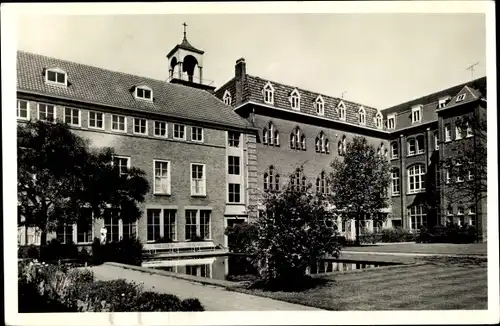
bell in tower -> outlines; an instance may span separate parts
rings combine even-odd
[[[166,55],[169,63],[169,75],[168,82],[173,83],[182,84],[188,86],[203,89],[212,92],[216,89],[215,88],[212,81],[203,78],[203,57],[204,51],[196,48],[189,43],[186,36],[186,30],[187,24],[183,22],[184,32],[184,36],[182,42],[178,44]]]

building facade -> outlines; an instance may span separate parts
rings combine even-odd
[[[315,191],[325,193],[330,190],[326,178],[333,158],[345,156],[346,143],[356,136],[363,136],[390,162],[392,183],[388,193],[390,206],[380,213],[387,215],[384,223],[375,225],[371,220],[362,221],[362,229],[370,231],[399,227],[416,231],[420,225],[429,226],[449,222],[473,224],[479,228],[482,240],[486,240],[486,200],[454,202],[447,200],[447,186],[438,181],[447,173],[438,163],[445,157],[452,156],[459,142],[476,140],[468,135],[458,138],[453,133],[454,121],[463,115],[484,113],[486,109],[485,77],[382,110],[247,74],[245,59],[239,59],[235,66],[235,76],[216,90],[212,83],[203,78],[203,51],[192,46],[185,38],[167,54],[169,75],[166,82],[24,52],[17,52],[17,121],[56,119],[67,123],[75,133],[89,139],[93,147],[113,147],[116,154],[113,162],[125,170],[132,166],[144,170],[151,187],[141,208],[143,215],[136,223],[124,224],[113,211],[107,212],[90,226],[71,225],[63,227],[53,236],[64,242],[72,241],[80,245],[89,245],[105,226],[110,241],[136,235],[148,246],[166,239],[179,248],[190,242],[201,240],[208,246],[223,248],[228,246],[224,231],[227,226],[257,218],[262,192],[271,189],[281,190],[289,181],[298,186],[311,182]],[[32,229],[19,228],[19,244],[40,241]],[[346,237],[353,238],[355,234],[354,222],[338,219],[337,226]],[[291,175],[299,165],[304,167],[303,175]]]

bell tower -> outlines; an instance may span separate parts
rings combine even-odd
[[[169,63],[169,76],[167,82],[181,84],[192,87],[206,90],[212,93],[215,89],[215,86],[211,86],[214,82],[203,78],[203,57],[204,51],[196,48],[189,43],[186,34],[187,23],[183,23],[184,35],[181,43],[176,45],[166,56]]]

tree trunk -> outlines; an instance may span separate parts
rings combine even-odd
[[[42,228],[40,238],[40,247],[42,247],[46,246],[47,242],[47,233],[44,228],[43,230]]]
[[[356,216],[355,222],[356,234],[355,244],[358,246],[360,245],[360,213],[358,212]]]

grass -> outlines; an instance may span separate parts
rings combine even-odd
[[[422,261],[426,264],[401,266],[397,268],[387,269],[369,269],[354,273],[333,274],[323,277],[326,283],[307,290],[294,292],[275,291],[275,292],[240,287],[232,289],[241,292],[329,310],[426,310],[449,309],[487,309],[487,262],[483,259],[440,257],[427,257]]]

